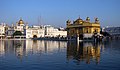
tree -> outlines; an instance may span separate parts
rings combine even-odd
[[[13,34],[13,36],[22,35],[21,31],[15,31]]]
[[[100,34],[102,34],[104,36],[112,36],[107,32],[102,32],[101,30]]]

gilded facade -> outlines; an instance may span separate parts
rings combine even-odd
[[[86,37],[84,38],[88,37],[92,37],[94,35],[92,34],[99,33],[100,33],[100,24],[98,18],[95,18],[95,22],[90,22],[90,18],[88,17],[87,16],[86,20],[83,20],[79,17],[77,20],[73,21],[73,23],[69,20],[66,21],[67,29],[67,33],[68,37],[84,37],[82,38]]]

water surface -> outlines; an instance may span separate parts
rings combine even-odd
[[[120,41],[118,40],[111,41],[99,43],[88,42],[84,42],[76,43],[72,41],[73,42],[59,41],[51,41],[27,40],[0,40],[0,70],[97,70],[120,70],[120,66],[119,68],[120,62],[120,44],[119,46]]]

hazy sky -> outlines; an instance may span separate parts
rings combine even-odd
[[[75,20],[80,16],[84,21],[88,15],[89,16],[91,20],[91,22],[94,22],[94,18],[97,17],[98,17],[101,23],[101,26],[120,26],[120,0],[0,0],[0,23],[3,22],[7,23],[11,25],[11,23],[15,23],[15,22],[19,21],[19,20],[21,16],[24,21],[24,22],[28,22],[30,26],[31,25],[38,25],[38,17],[39,19],[41,15],[41,23],[39,24],[49,24],[55,26],[61,26],[66,27],[66,20],[70,19],[71,21]]]

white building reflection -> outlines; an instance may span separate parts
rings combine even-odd
[[[59,52],[63,52],[61,51],[66,50],[67,44],[67,42],[61,41],[46,41],[32,40],[0,40],[0,56],[2,56],[6,54],[9,54],[16,55],[17,58],[21,59],[25,56],[33,54],[51,54]]]
[[[4,41],[0,40],[0,56],[3,56],[5,52],[4,47]]]
[[[67,42],[55,41],[42,41],[34,40],[36,41],[30,40],[26,40],[26,51],[27,55],[29,53],[34,53],[32,54],[37,53],[46,53],[50,54],[58,51],[62,51],[62,48],[63,50],[66,46],[67,48]]]

